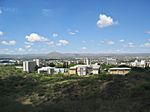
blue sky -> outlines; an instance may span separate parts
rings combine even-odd
[[[0,0],[0,54],[10,54],[43,53],[48,53],[54,51],[62,52],[81,53],[150,53],[150,1],[148,0],[12,0]]]

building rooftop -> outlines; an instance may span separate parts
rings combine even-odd
[[[47,71],[49,69],[54,69],[54,67],[44,67],[37,69],[40,70]]]
[[[108,70],[130,70],[132,68],[126,68],[128,67],[124,68],[111,68]]]

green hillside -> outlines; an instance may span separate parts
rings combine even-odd
[[[150,112],[150,68],[144,68],[146,69],[138,68],[133,68],[129,74],[125,76],[114,76],[103,74],[86,77],[80,77],[75,75],[73,76],[64,76],[60,74],[53,76],[46,76],[42,74],[31,73],[29,74],[22,72],[22,70],[17,69],[13,66],[1,66],[0,69],[0,112]]]

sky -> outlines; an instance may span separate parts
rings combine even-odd
[[[0,0],[0,54],[44,54],[49,53],[55,51],[65,53],[150,53],[150,0]]]

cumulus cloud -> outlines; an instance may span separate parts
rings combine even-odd
[[[84,40],[81,42],[85,44],[87,42]]]
[[[108,46],[109,45],[113,45],[114,43],[114,41],[107,41]]]
[[[0,16],[3,12],[0,8]]]
[[[59,40],[59,43],[63,43],[61,44],[66,45],[70,43],[66,40]]]
[[[55,43],[52,41],[47,42],[48,45],[53,45]]]
[[[58,33],[53,33],[52,36],[54,37],[58,37]]]
[[[57,42],[56,45],[57,46],[64,46],[70,43],[66,40],[59,40],[58,44]]]
[[[31,45],[25,45],[24,47],[27,49],[31,48]]]
[[[116,43],[115,42],[111,40],[102,40],[104,41],[100,41],[100,44],[112,45]]]
[[[86,50],[87,48],[86,47],[82,47],[82,50]]]
[[[24,44],[29,45],[35,45],[32,43],[28,42],[24,42]]]
[[[17,51],[22,52],[24,52],[26,50],[22,48],[18,48]]]
[[[131,48],[135,47],[135,43],[130,42],[126,44],[125,43],[124,47],[128,47]]]
[[[68,32],[69,35],[75,35],[80,31],[78,30],[74,30],[74,31],[69,29]]]
[[[0,32],[0,36],[3,36],[4,34],[1,30]]]
[[[104,14],[100,14],[99,19],[97,22],[97,26],[100,28],[102,28],[116,24],[118,23],[116,22],[114,22],[113,18],[108,16]]]
[[[126,40],[122,39],[118,41],[123,42]]]
[[[147,31],[146,34],[150,34],[150,31]]]
[[[28,34],[25,38],[30,42],[41,42],[48,41],[48,39],[40,35],[35,33],[31,33],[28,37]]]
[[[14,40],[10,40],[12,41],[2,41],[1,44],[6,45],[15,45],[16,43],[16,41]]]
[[[75,35],[76,33],[71,31],[70,30],[69,35]]]
[[[41,11],[44,16],[49,16],[51,14],[52,16],[52,10],[50,9],[42,9]]]
[[[146,47],[150,47],[150,43],[145,43],[144,46]]]

